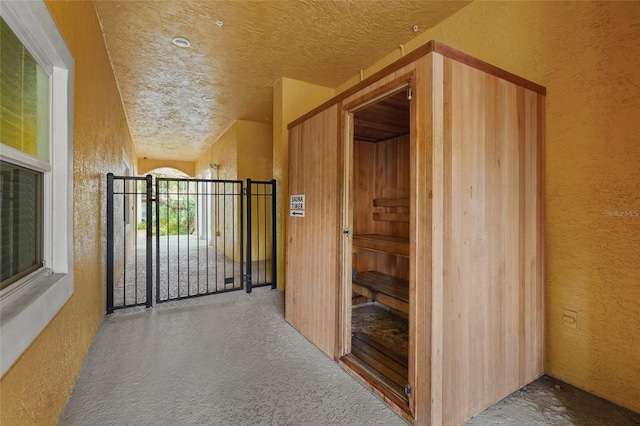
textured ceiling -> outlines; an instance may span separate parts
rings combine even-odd
[[[94,1],[115,74],[120,88],[133,139],[139,156],[158,159],[194,160],[237,119],[269,123],[272,118],[272,89],[275,82],[282,76],[331,87],[337,86],[425,30],[464,7],[469,1],[428,1],[422,0],[254,1],[235,0],[231,1]],[[185,37],[192,43],[190,48],[178,48],[171,43],[172,37]],[[414,32],[413,25],[418,25],[418,33]],[[215,24],[222,20],[222,28]]]

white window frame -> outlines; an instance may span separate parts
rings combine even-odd
[[[73,294],[73,135],[73,58],[47,8],[42,0],[3,1],[0,14],[50,78],[50,123],[49,162],[44,162],[3,144],[0,147],[0,159],[15,164],[43,172],[43,251],[44,267],[19,280],[0,291],[0,376],[3,376],[48,324]]]

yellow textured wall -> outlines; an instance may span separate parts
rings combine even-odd
[[[253,180],[270,181],[273,175],[273,147],[272,140],[273,136],[272,125],[242,120],[238,122],[238,178],[244,180],[249,178]],[[255,241],[252,245],[252,261],[271,259],[271,239],[269,230],[270,204],[267,197],[252,197],[252,237]]]
[[[546,280],[546,371],[550,374],[636,411],[640,409],[640,247],[640,2],[491,2],[477,1],[405,45],[405,53],[433,38],[547,87],[546,88],[546,217],[545,222]],[[365,77],[398,58],[398,53],[394,52],[365,72]],[[563,323],[564,309],[577,312],[577,326]],[[343,90],[359,80],[358,75],[337,90]]]
[[[75,273],[74,294],[70,300],[2,379],[0,383],[0,425],[52,425],[56,424],[73,387],[86,353],[103,315],[105,307],[105,187],[106,172],[123,173],[122,150],[127,151],[133,163],[134,158],[130,135],[120,99],[92,2],[68,2],[46,1],[48,7],[75,60],[74,129],[74,239]]]
[[[224,132],[222,136],[212,143],[210,147],[195,161],[195,169],[196,175],[200,175],[208,169],[210,164],[214,163],[218,165],[218,169],[211,171],[212,175],[212,179],[218,179],[233,180],[237,179],[237,125],[235,123]]]
[[[195,163],[195,175],[201,175],[208,170],[210,163],[218,164],[218,170],[211,170],[211,178],[225,180],[245,180],[249,178],[256,180],[272,180],[272,125],[242,120],[236,120],[228,130],[206,150]],[[229,240],[226,248],[222,248],[222,242],[218,241],[218,248],[224,251],[229,256],[239,259],[239,245]],[[234,212],[239,215],[239,206],[227,205],[226,218],[233,217]],[[225,222],[225,232],[231,233],[238,224],[239,217],[237,217],[235,223]],[[213,226],[212,235],[216,235],[216,223],[214,219]],[[254,252],[254,261],[258,258],[258,252]]]
[[[222,180],[238,180],[238,163],[237,159],[238,151],[238,126],[236,121],[234,124],[227,129],[220,138],[215,141],[200,157],[196,162],[196,175],[200,175],[208,170],[211,163],[218,164],[217,170],[211,170],[211,179]],[[234,235],[238,224],[238,220],[234,212],[237,212],[239,206],[228,203],[224,204],[227,208],[224,214],[215,212],[211,222],[212,230],[211,234],[216,242],[216,247],[223,252],[229,257],[235,259],[239,259],[239,244],[233,244],[233,240],[229,239],[219,238],[224,232],[227,235]],[[221,206],[223,202],[221,198],[219,202]],[[218,230],[221,234],[216,237]],[[213,212],[217,211],[212,206]]]
[[[288,186],[288,134],[287,125],[294,120],[333,97],[336,93],[334,89],[284,77],[274,84],[273,100],[273,177],[277,182],[277,244],[278,262],[277,266],[278,288],[283,291],[285,287],[285,256],[286,221],[289,213]]]
[[[270,180],[272,175],[272,125],[242,120],[237,120],[214,142],[205,151],[195,162],[195,175],[201,175],[209,169],[209,165],[213,163],[218,164],[218,169],[212,171],[212,179],[241,180],[248,178]],[[143,164],[144,159],[139,162]]]
[[[181,171],[191,177],[195,177],[195,162],[190,161],[170,160],[152,159],[138,158],[138,164],[137,175],[144,175],[153,170],[160,168],[173,168]]]
[[[256,180],[271,180],[273,175],[273,153],[272,147],[273,133],[271,124],[260,123],[242,120],[237,121],[238,131],[238,152],[237,156],[238,166],[238,178],[243,180],[249,178]]]

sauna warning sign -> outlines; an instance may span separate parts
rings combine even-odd
[[[290,209],[293,210],[304,210],[305,208],[305,195],[291,195],[291,205]]]
[[[305,195],[290,195],[290,216],[297,217],[305,217]]]

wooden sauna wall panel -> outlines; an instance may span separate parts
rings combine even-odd
[[[544,96],[438,54],[433,51],[340,101],[322,112],[290,128],[290,194],[303,193],[307,196],[307,216],[303,222],[289,218],[286,307],[286,319],[328,355],[337,355],[336,336],[341,301],[350,299],[347,275],[338,295],[342,264],[348,264],[351,250],[341,253],[341,224],[352,224],[356,233],[378,233],[376,226],[407,226],[403,224],[376,224],[371,214],[372,200],[362,205],[370,210],[366,214],[353,211],[353,224],[348,212],[340,212],[341,204],[342,178],[354,184],[351,194],[373,192],[374,180],[351,181],[352,174],[375,174],[354,164],[343,177],[342,136],[338,136],[338,111],[349,110],[371,97],[372,92],[386,91],[413,78],[412,139],[408,154],[411,174],[407,181],[411,214],[407,231],[411,237],[410,254],[418,261],[411,263],[405,258],[357,249],[352,262],[360,270],[376,270],[410,280],[410,350],[408,378],[412,386],[410,408],[418,425],[447,425],[460,423],[543,373],[543,190]],[[376,159],[375,146],[357,147],[367,151],[352,157]],[[308,194],[319,194],[325,206],[316,206],[317,198]],[[346,112],[342,120],[348,130]],[[408,278],[402,275],[409,265]],[[350,330],[342,330],[348,338]],[[325,216],[319,219],[316,210]]]
[[[408,197],[410,184],[409,163],[410,159],[409,150],[409,136],[407,135],[376,143],[355,141],[354,150],[353,230],[354,234],[379,234],[409,238],[409,223],[373,220],[373,211],[386,211],[409,212],[409,208],[385,207],[374,208],[374,199],[385,198],[395,199]],[[376,253],[359,250],[354,256],[353,266],[358,271],[374,270],[408,280],[409,266],[408,259],[395,256],[390,256],[383,253]]]
[[[364,250],[354,253],[353,260],[353,266],[358,271],[376,271],[385,273],[408,281],[409,271],[409,259],[404,257],[394,256],[390,256],[387,254],[375,252],[371,252]]]
[[[434,245],[433,250],[443,250],[443,304],[442,415],[444,424],[458,424],[539,376],[543,373],[542,297],[541,252],[537,228],[540,221],[541,206],[538,196],[538,135],[537,116],[539,96],[535,93],[445,57],[443,70],[444,78],[443,211],[444,215],[442,248]]]
[[[341,193],[338,133],[338,106],[334,105],[291,129],[289,151],[289,195],[305,194],[305,217],[288,217],[287,236],[287,278],[285,318],[289,323],[328,355],[333,357],[336,343],[338,304],[338,284],[341,270],[338,261],[341,232],[339,221],[339,209]]]
[[[353,225],[355,234],[374,234],[391,235],[405,238],[409,238],[409,223],[393,222],[373,220],[373,211],[397,211],[408,212],[409,208],[373,207],[373,200],[380,198],[409,198],[409,136],[407,135],[381,142],[373,143],[356,141],[354,148],[354,162],[355,180]]]

